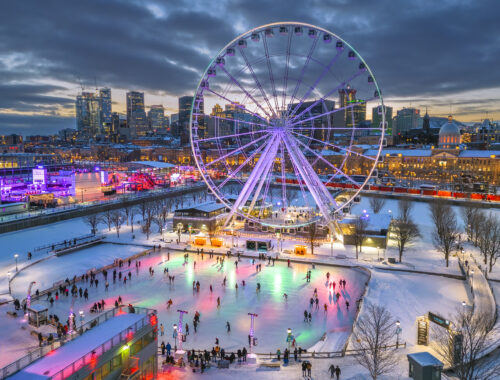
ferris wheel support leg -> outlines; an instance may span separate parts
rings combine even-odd
[[[279,145],[279,139],[275,134],[268,143],[268,144],[251,173],[248,180],[245,184],[237,199],[234,203],[225,221],[224,228],[226,228],[234,214],[240,206],[245,204],[254,188],[264,172],[267,166],[268,161],[272,161],[274,157],[268,153],[271,151],[274,151],[276,145]]]
[[[332,223],[332,215],[330,209],[333,206],[337,206],[332,196],[323,184],[312,167],[310,165],[306,158],[300,150],[294,140],[295,139],[284,133],[283,140],[290,155],[290,159],[294,162],[308,189],[311,193],[323,216],[328,223]]]

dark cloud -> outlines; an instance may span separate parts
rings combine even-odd
[[[14,133],[24,135],[34,135],[38,134],[43,135],[54,134],[58,131],[65,128],[75,128],[75,119],[72,117],[48,116],[29,115],[7,114],[0,114],[0,125],[2,134],[12,134]]]
[[[335,32],[352,44],[366,60],[374,72],[386,96],[393,98],[401,97],[430,98],[470,90],[494,88],[500,83],[500,72],[497,67],[500,56],[500,27],[497,19],[500,12],[500,2],[495,0],[395,2],[391,0],[329,1],[269,0],[177,1],[146,1],[90,0],[75,2],[50,0],[46,1],[27,0],[5,2],[0,13],[0,74],[3,84],[0,88],[0,108],[22,111],[37,111],[69,106],[67,99],[49,93],[60,89],[31,84],[41,82],[62,81],[76,84],[65,93],[76,93],[79,79],[92,88],[95,79],[99,86],[135,89],[176,96],[192,92],[202,72],[219,49],[242,31],[265,23],[290,20],[312,23]],[[0,132],[8,127],[0,121]]]

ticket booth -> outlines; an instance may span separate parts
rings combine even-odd
[[[303,245],[295,245],[294,247],[294,251],[296,255],[305,255],[307,252],[307,246]]]
[[[32,305],[27,309],[28,311],[28,323],[33,326],[38,327],[42,325],[47,324],[48,318],[48,308],[44,306],[39,304],[34,304],[36,305]]]

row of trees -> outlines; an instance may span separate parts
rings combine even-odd
[[[83,220],[90,229],[92,234],[96,234],[101,224],[105,226],[110,231],[114,228],[118,238],[123,224],[130,225],[132,234],[134,231],[134,224],[139,216],[141,222],[140,226],[142,231],[148,240],[155,227],[159,234],[163,234],[165,228],[169,219],[169,214],[174,210],[184,205],[192,197],[193,202],[202,200],[207,195],[192,193],[194,194],[173,198],[166,198],[158,200],[149,201],[145,199],[137,205],[133,206],[128,205],[124,202],[120,209],[112,210],[108,210],[98,214],[92,214],[84,217]]]
[[[478,248],[482,256],[483,261],[489,272],[491,272],[500,254],[500,219],[492,212],[487,212],[480,208],[474,205],[470,205],[461,209],[462,218],[468,241]]]

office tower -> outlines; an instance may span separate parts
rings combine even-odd
[[[109,135],[111,131],[112,127],[112,108],[111,93],[111,89],[107,88],[104,88],[99,91],[100,106],[101,120],[101,130],[105,135]]]
[[[397,115],[395,119],[396,120],[394,135],[399,134],[403,134],[408,131],[412,129],[417,129],[421,125],[420,110],[413,108],[404,108],[401,110],[397,111]]]
[[[362,100],[356,99],[356,95],[357,91],[349,86],[339,90],[339,108],[346,108],[336,113],[343,114],[344,126],[350,128],[359,126],[361,122],[366,121],[366,103]]]
[[[149,129],[148,122],[146,115],[144,103],[144,92],[131,91],[126,94],[127,108],[127,125],[130,130],[131,135],[134,136],[134,135],[143,136],[147,133]]]
[[[165,121],[164,107],[161,105],[152,105],[149,111],[148,115],[148,119],[150,128],[154,131],[158,131],[166,127],[167,123]]]
[[[372,107],[372,125],[375,131],[380,130],[380,124],[382,121],[382,106]],[[384,106],[385,112],[386,129],[385,132],[386,135],[392,135],[392,127],[393,111],[393,107]]]
[[[77,129],[80,135],[87,137],[93,137],[101,133],[101,104],[100,97],[93,93],[83,92],[76,97],[76,111]]]

